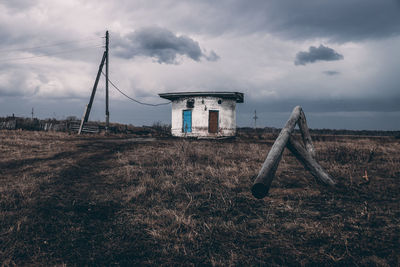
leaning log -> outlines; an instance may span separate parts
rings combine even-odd
[[[266,196],[268,193],[271,183],[273,179],[280,160],[284,149],[285,148],[290,136],[293,131],[295,126],[299,119],[302,110],[300,106],[296,106],[293,111],[290,117],[285,126],[281,131],[279,135],[268,154],[268,155],[252,187],[252,193],[255,197],[260,199]]]
[[[311,136],[309,132],[309,128],[308,128],[305,115],[302,109],[300,115],[298,122],[303,142],[307,151],[309,152],[312,157],[315,157],[315,150],[312,141]]]
[[[313,176],[322,182],[329,185],[335,185],[336,183],[329,174],[325,172],[325,171],[317,162],[307,150],[297,141],[290,137],[288,143],[287,142],[287,147],[292,153],[305,167]]]

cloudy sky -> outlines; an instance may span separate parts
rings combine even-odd
[[[294,106],[301,105],[305,111],[310,127],[315,128],[400,130],[400,0],[255,0],[249,1],[227,0],[215,1],[207,0],[189,1],[165,0],[113,0],[5,0],[0,2],[0,115],[30,116],[33,107],[35,116],[42,118],[54,117],[61,119],[71,115],[81,117],[89,98],[104,48],[104,34],[107,29],[110,33],[110,80],[128,95],[141,101],[151,103],[165,102],[156,94],[166,92],[197,91],[237,91],[245,93],[245,103],[238,105],[237,121],[239,126],[253,126],[253,112],[257,110],[259,126],[282,127]],[[129,100],[110,87],[110,121],[150,126],[155,121],[170,123],[170,105],[157,107],[142,106]],[[90,119],[104,121],[104,78],[101,79]]]

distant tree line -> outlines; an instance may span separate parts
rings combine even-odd
[[[358,130],[336,129],[310,129],[310,135],[347,135],[370,136],[391,136],[400,137],[400,131],[395,131],[373,130]],[[256,128],[256,129],[249,127],[242,127],[237,129],[239,133],[255,133],[259,134],[266,133],[278,134],[281,130],[281,128],[268,127],[262,128]],[[301,134],[297,128],[294,133]]]

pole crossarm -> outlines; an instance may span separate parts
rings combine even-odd
[[[285,127],[281,131],[268,154],[251,189],[253,196],[259,199],[264,198],[268,193],[271,184],[277,169],[285,147],[287,147],[305,167],[311,174],[324,183],[329,185],[333,185],[336,183],[315,160],[315,151],[306,121],[305,114],[300,106],[296,106],[293,110],[291,115],[286,123]],[[300,129],[303,145],[298,142],[291,137],[291,136],[297,123]]]

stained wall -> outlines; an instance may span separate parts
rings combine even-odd
[[[219,97],[185,97],[172,101],[172,114],[171,131],[174,136],[210,137],[233,136],[236,134],[236,100],[232,99],[227,99]],[[209,133],[209,110],[219,111],[218,122],[218,133]],[[185,133],[183,130],[183,110],[192,110],[192,133]],[[187,102],[190,98],[194,100],[194,104],[193,108],[187,108]],[[218,102],[220,99],[220,105]]]

